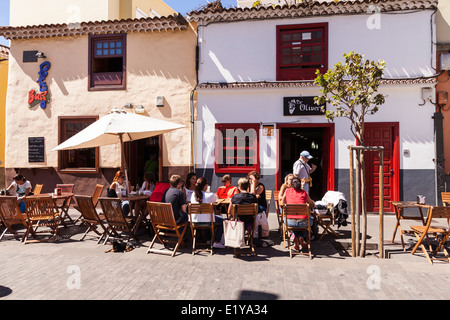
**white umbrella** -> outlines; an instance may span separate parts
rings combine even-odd
[[[125,142],[147,138],[185,127],[187,126],[163,120],[148,117],[113,109],[109,114],[101,118],[51,150],[54,151],[90,148],[120,143],[121,145],[121,159],[123,167],[127,172],[127,167],[123,151],[123,143]]]

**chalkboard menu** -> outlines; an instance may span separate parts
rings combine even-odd
[[[45,153],[44,148],[45,146],[44,141],[44,137],[29,137],[28,140],[28,158],[30,163],[39,162],[44,162],[45,160]]]

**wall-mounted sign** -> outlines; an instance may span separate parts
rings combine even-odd
[[[28,140],[28,160],[30,163],[39,162],[44,162],[45,160],[45,151],[44,153],[45,146],[44,141],[44,137],[29,137]]]
[[[321,106],[314,104],[314,97],[285,97],[283,106],[284,110],[284,116],[288,116],[311,115],[323,115],[326,113],[321,111]]]
[[[39,94],[34,90],[29,91],[28,99],[28,103],[30,108],[36,106],[34,105],[40,104],[41,109],[45,109],[49,100],[48,87],[45,81],[48,74],[48,70],[50,69],[51,65],[49,61],[44,61],[40,66],[39,77],[37,81],[39,84]]]
[[[275,136],[275,130],[273,125],[263,125],[262,128],[262,135],[267,137],[271,136]]]

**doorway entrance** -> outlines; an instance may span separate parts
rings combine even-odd
[[[301,151],[305,150],[309,151],[314,158],[309,161],[310,164],[315,164],[317,167],[316,171],[311,175],[312,181],[312,185],[310,189],[310,197],[314,200],[320,200],[328,190],[334,190],[334,124],[277,124],[279,131],[279,164],[277,178],[277,189],[279,190],[284,181],[285,176],[292,172],[294,163],[299,157]]]
[[[161,176],[161,166],[162,162],[161,158],[162,154],[161,149],[161,136],[157,136],[153,137],[124,143],[125,156],[128,166],[128,174],[130,182],[134,187],[137,183],[141,186],[144,180],[144,175],[147,170],[152,171],[155,177],[155,181],[159,181],[159,177]]]

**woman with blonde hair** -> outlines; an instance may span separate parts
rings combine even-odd
[[[285,193],[287,189],[291,187],[291,183],[293,178],[298,176],[290,172],[285,178],[285,181],[283,185],[281,187],[279,193],[279,201],[280,205],[283,205],[282,200]]]

